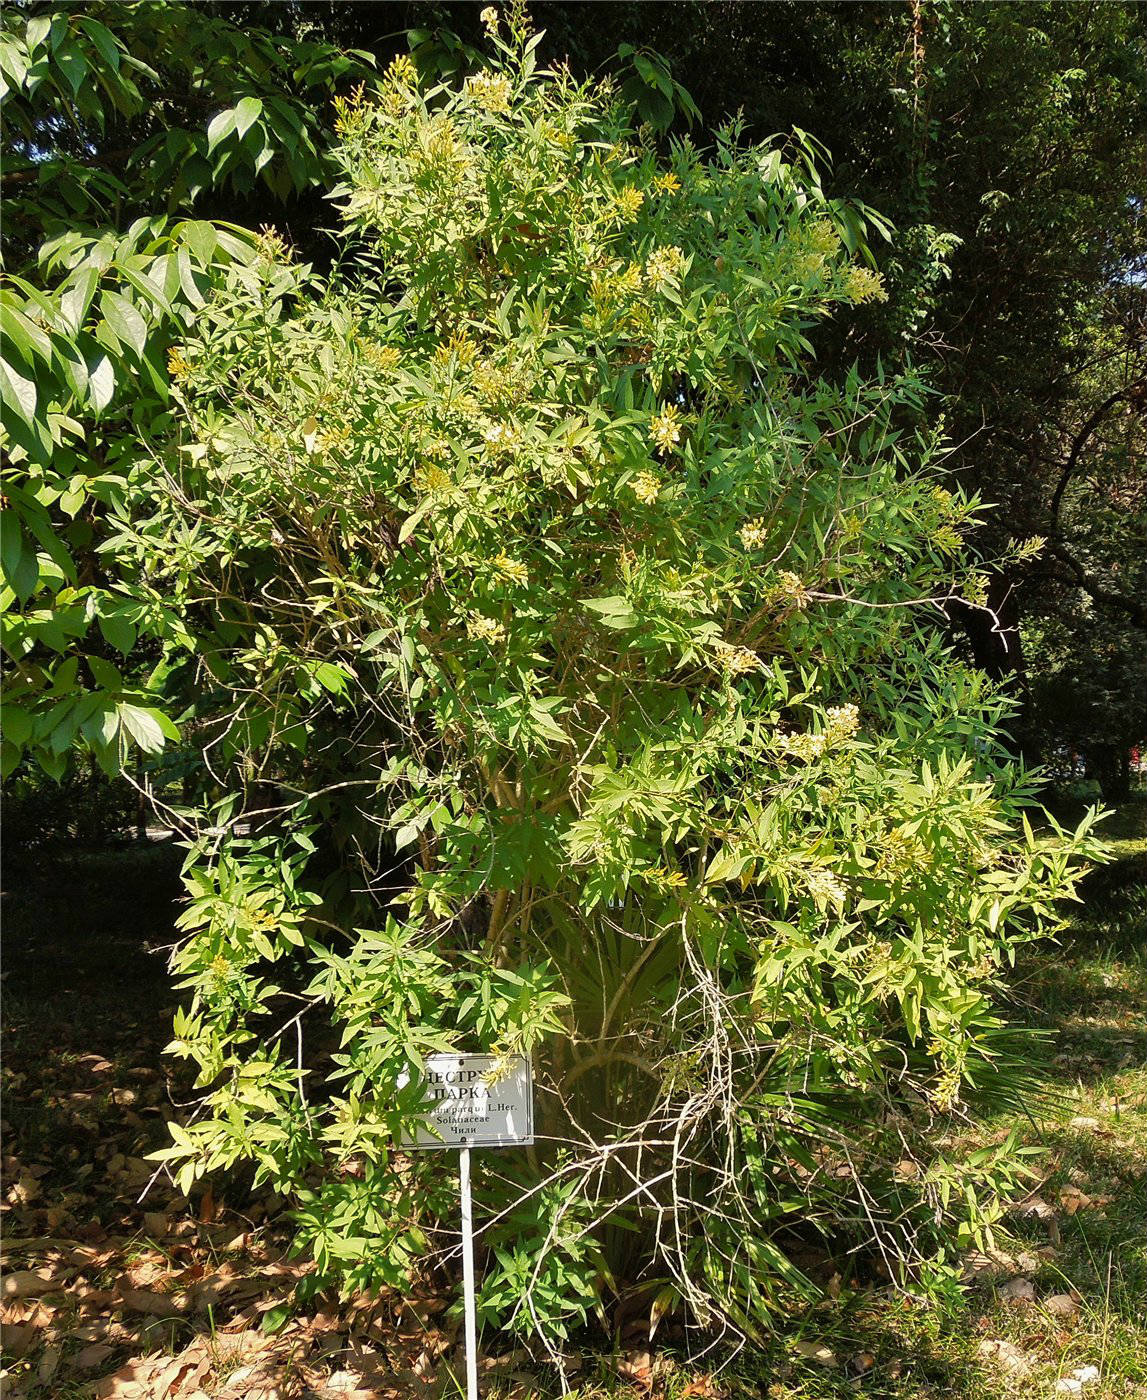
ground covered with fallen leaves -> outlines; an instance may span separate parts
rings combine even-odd
[[[178,887],[178,852],[156,843],[119,850],[42,853],[10,859],[6,873],[3,1091],[3,1388],[10,1400],[358,1400],[459,1395],[462,1370],[455,1298],[447,1286],[347,1305],[324,1294],[300,1309],[290,1299],[308,1264],[288,1257],[289,1227],[278,1200],[227,1183],[183,1198],[145,1158],[167,1140],[166,1120],[190,1113],[190,1088],[163,1054],[174,998],[164,967]],[[599,1339],[571,1358],[569,1383],[583,1400],[629,1395],[678,1400],[840,1400],[846,1396],[983,1400],[993,1396],[1147,1398],[1147,1039],[1147,810],[1141,800],[1118,815],[1116,863],[1092,877],[1086,903],[1056,947],[1033,950],[1015,972],[1014,1015],[1053,1033],[1046,1064],[1047,1098],[1034,1104],[1024,1139],[1038,1148],[1030,1193],[1014,1205],[993,1255],[969,1255],[962,1280],[928,1304],[887,1289],[843,1290],[791,1320],[767,1349],[689,1362],[661,1332],[653,1345],[632,1320],[611,1349]],[[490,1341],[482,1356],[483,1395],[513,1400],[558,1393],[556,1378],[531,1367],[527,1354]],[[986,1143],[1012,1125],[992,1120],[973,1127]]]

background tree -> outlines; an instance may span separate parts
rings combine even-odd
[[[0,76],[4,89],[4,274],[0,300],[7,507],[2,525],[7,699],[0,767],[9,774],[25,753],[55,778],[63,776],[72,747],[86,748],[112,774],[132,748],[153,753],[178,734],[170,716],[179,709],[170,665],[156,665],[175,624],[161,596],[127,598],[101,555],[106,517],[118,509],[133,472],[149,470],[155,443],[170,430],[169,351],[227,265],[259,257],[260,236],[189,214],[225,210],[255,217],[255,187],[275,205],[314,186],[330,172],[324,148],[332,92],[369,72],[365,63],[322,42],[288,40],[229,24],[204,6],[139,3],[76,6],[35,3],[6,9],[0,39]]]

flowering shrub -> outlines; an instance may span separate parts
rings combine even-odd
[[[298,1242],[350,1288],[401,1284],[449,1235],[448,1159],[400,1148],[419,1115],[421,1057],[445,1049],[532,1052],[537,1077],[539,1145],[481,1159],[477,1187],[488,1259],[482,1302],[490,1319],[553,1339],[634,1282],[748,1333],[804,1279],[791,1257],[817,1236],[833,1250],[878,1250],[903,1281],[943,1240],[981,1239],[1015,1170],[1009,1149],[967,1162],[931,1146],[970,1099],[1019,1094],[1023,1078],[991,999],[1018,942],[1047,933],[1091,849],[1085,828],[1038,841],[1023,815],[1034,789],[996,739],[1008,701],[946,649],[936,624],[947,599],[976,599],[983,583],[959,542],[977,506],[943,484],[935,439],[913,431],[923,391],[911,378],[816,378],[809,337],[820,320],[882,293],[857,239],[863,215],[823,196],[809,146],[753,147],[726,130],[709,156],[682,141],[661,161],[605,86],[534,69],[535,37],[486,13],[495,61],[456,90],[423,92],[410,62],[396,61],[376,102],[359,95],[338,109],[346,253],[337,279],[322,283],[272,243],[207,304],[179,353],[180,437],[140,498],[127,503],[117,550],[185,620],[206,766],[225,794],[194,833],[176,970],[190,997],[171,1048],[199,1065],[204,1107],[165,1152],[183,1183],[240,1161],[297,1202]]]

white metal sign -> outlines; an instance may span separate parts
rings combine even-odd
[[[459,1157],[467,1384],[467,1400],[478,1400],[477,1373],[477,1339],[470,1151],[472,1147],[503,1147],[533,1144],[532,1068],[528,1057],[521,1055],[488,1055],[438,1054],[425,1058],[425,1119],[414,1140],[405,1146],[430,1149],[458,1147]]]
[[[426,1120],[412,1146],[426,1148],[465,1147],[503,1147],[533,1143],[532,1080],[530,1060],[522,1055],[486,1055],[440,1054],[429,1056],[424,1063],[427,1095]]]

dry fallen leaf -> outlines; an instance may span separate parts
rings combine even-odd
[[[89,1370],[101,1365],[113,1354],[114,1348],[110,1344],[99,1342],[85,1347],[71,1359],[71,1364],[79,1370]]]
[[[1062,1188],[1059,1193],[1059,1198],[1061,1206],[1068,1215],[1072,1216],[1079,1210],[1092,1204],[1091,1198],[1074,1185],[1069,1185]]]
[[[64,1276],[48,1269],[22,1270],[6,1274],[0,1284],[0,1296],[6,1302],[22,1298],[36,1297],[62,1287],[64,1282]]]
[[[718,1400],[720,1393],[714,1380],[710,1374],[689,1380],[680,1392],[681,1400],[711,1400]]]
[[[823,1343],[807,1341],[798,1341],[793,1344],[794,1349],[803,1359],[815,1361],[819,1365],[829,1367],[837,1365],[837,1358],[832,1349]]]
[[[61,1350],[59,1346],[49,1346],[45,1351],[39,1363],[37,1370],[37,1377],[40,1383],[46,1385],[52,1380],[59,1366],[61,1355]]]
[[[647,1351],[629,1353],[618,1361],[618,1374],[645,1388],[651,1387],[653,1378],[653,1367],[651,1354]]]
[[[1043,1308],[1055,1318],[1065,1321],[1075,1320],[1081,1310],[1077,1300],[1067,1293],[1053,1295],[1043,1300]]]
[[[5,1351],[15,1359],[23,1357],[37,1341],[39,1334],[37,1329],[29,1324],[5,1323],[3,1330],[3,1342]]]
[[[1031,1359],[1019,1348],[1009,1341],[998,1339],[992,1339],[981,1342],[978,1349],[981,1356],[996,1363],[1000,1368],[1014,1375],[1022,1375],[1027,1373]]]
[[[123,1306],[129,1310],[159,1317],[177,1316],[180,1311],[175,1302],[169,1295],[130,1287],[121,1287],[118,1291],[118,1297]]]
[[[1005,1301],[1018,1304],[1024,1304],[1035,1301],[1035,1288],[1031,1278],[1019,1276],[1009,1280],[1000,1286],[999,1295]]]
[[[876,1364],[876,1357],[870,1352],[862,1351],[854,1356],[849,1363],[850,1369],[858,1376],[867,1374]]]

